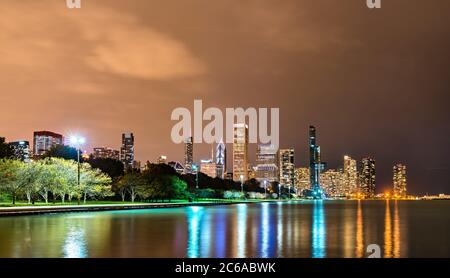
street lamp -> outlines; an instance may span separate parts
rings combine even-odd
[[[76,136],[72,136],[70,139],[70,143],[77,148],[77,162],[78,166],[77,181],[78,187],[80,187],[80,146],[84,144],[86,142],[85,138]],[[79,205],[79,200],[78,203]]]
[[[243,187],[244,175],[241,174],[240,176],[241,186],[241,194],[243,197],[244,192],[243,194]]]
[[[199,187],[198,182],[198,167],[195,163],[194,165],[193,163],[192,168],[195,172],[196,174],[196,189],[200,188]]]

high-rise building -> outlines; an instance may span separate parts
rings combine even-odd
[[[256,179],[261,183],[265,181],[269,183],[279,181],[278,153],[278,149],[274,145],[268,144],[259,144],[257,147],[256,158],[257,162],[256,169]]]
[[[39,157],[43,155],[53,147],[59,145],[63,145],[64,143],[64,139],[62,135],[53,132],[47,131],[36,131],[35,133],[34,131],[33,142],[33,154],[34,156]]]
[[[293,148],[289,148],[291,149],[280,149],[279,152],[279,181],[281,186],[290,187],[295,187],[295,152]]]
[[[94,149],[93,147],[93,152],[90,156],[94,159],[109,159],[120,160],[120,151],[105,147],[95,147]]]
[[[123,163],[125,167],[125,169],[129,169],[128,170],[132,169],[136,166],[135,163],[135,151],[134,138],[134,134],[132,133],[125,133],[123,134],[122,135],[122,145],[121,150],[120,159]]]
[[[406,166],[402,164],[396,164],[393,168],[393,185],[394,195],[398,196],[399,197],[406,197],[407,193],[407,183]]]
[[[190,136],[185,139],[185,152],[184,156],[185,164],[184,163],[185,174],[190,174],[192,173],[193,161],[193,137]]]
[[[18,141],[14,142],[10,142],[9,145],[11,149],[13,154],[13,158],[21,161],[28,162],[30,161],[30,153],[29,142],[27,141]]]
[[[297,193],[299,196],[303,196],[305,191],[305,190],[309,190],[311,189],[310,176],[310,171],[308,167],[303,167],[305,168],[299,168],[295,169],[295,184]]]
[[[322,189],[328,197],[341,197],[342,195],[341,191],[343,179],[342,175],[343,175],[342,171],[340,171],[333,169],[329,169],[320,174],[321,187]]]
[[[163,155],[162,155],[160,156],[159,156],[156,162],[156,164],[167,164],[167,156]]]
[[[376,178],[375,161],[373,158],[367,157],[362,159],[361,163],[360,172],[360,187],[359,193],[361,193],[364,197],[369,198],[373,198],[375,195]]]
[[[321,192],[320,183],[320,173],[323,166],[321,162],[320,151],[320,147],[316,143],[316,128],[313,126],[309,126],[309,141],[310,157],[310,161],[309,165],[310,169],[310,179],[311,187],[313,194],[317,196],[318,193]]]
[[[226,178],[225,177],[226,169],[226,147],[222,139],[217,145],[216,148],[216,176],[222,179]]]
[[[357,193],[358,189],[358,176],[357,165],[357,161],[346,155],[345,157],[344,155],[344,186],[343,190],[345,195],[348,196]]]
[[[248,180],[248,144],[249,140],[248,127],[246,124],[235,124],[234,127],[233,153],[233,181],[241,181],[241,176],[244,181]]]
[[[215,178],[217,173],[216,172],[216,164],[213,160],[209,159],[207,160],[201,160],[200,167],[200,172],[201,172],[210,177]]]

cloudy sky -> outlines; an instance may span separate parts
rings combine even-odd
[[[359,159],[368,155],[376,157],[379,192],[391,185],[392,164],[399,161],[408,165],[409,189],[414,193],[450,193],[449,170],[450,114],[448,110],[450,89],[450,2],[446,0],[384,0],[382,10],[368,10],[364,0],[331,1],[325,0],[250,0],[240,1],[218,0],[159,0],[82,0],[82,8],[75,10],[66,9],[65,0],[2,0],[0,7],[0,134],[10,140],[26,139],[31,141],[33,130],[49,130],[65,134],[82,134],[88,138],[88,149],[97,146],[119,147],[122,132],[133,131],[136,137],[137,160],[156,160],[159,154],[167,154],[170,160],[182,160],[184,147],[171,143],[170,132],[173,125],[169,115],[176,106],[192,109],[194,99],[202,99],[205,107],[280,107],[281,147],[295,147],[297,166],[306,166],[308,124],[316,125],[324,160],[332,167],[339,167],[345,153]],[[210,145],[195,146],[195,159],[208,158]]]

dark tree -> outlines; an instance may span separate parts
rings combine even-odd
[[[10,145],[5,142],[5,138],[4,137],[0,137],[0,159],[5,158],[11,158],[13,155],[13,150]]]
[[[263,193],[265,189],[260,186],[260,182],[253,178],[249,180],[248,180],[244,183],[244,187],[246,191],[251,192],[258,192]]]
[[[94,159],[90,159],[87,161],[91,166],[93,168],[101,170],[104,173],[110,176],[113,181],[117,180],[119,178],[124,175],[124,164],[120,161],[114,159],[108,158],[98,158]]]
[[[62,145],[58,145],[54,146],[48,151],[43,155],[43,158],[51,157],[58,158],[62,158],[68,160],[73,160],[77,161],[78,158],[77,149],[73,148],[73,147]],[[79,160],[82,160],[81,156]]]

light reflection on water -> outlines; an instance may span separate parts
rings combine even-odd
[[[130,211],[99,212],[0,218],[0,257],[188,257],[192,258],[207,257],[259,257],[263,258],[278,257],[365,257],[367,245],[378,244],[382,249],[383,257],[450,257],[448,233],[449,228],[450,202],[382,201],[301,201],[303,202],[246,204],[211,207],[196,206],[183,208]]]

